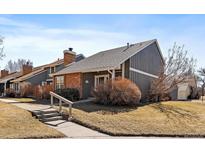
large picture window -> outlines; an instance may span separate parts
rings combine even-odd
[[[56,84],[55,88],[58,89],[63,89],[64,87],[64,76],[60,76],[56,77]]]

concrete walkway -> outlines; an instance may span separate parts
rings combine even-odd
[[[110,138],[110,136],[93,130],[82,126],[78,124],[72,122],[61,120],[57,120],[59,121],[49,122],[49,124],[57,125],[58,126],[54,126],[48,125],[48,126],[53,128],[61,132],[67,136],[67,137],[72,138]],[[11,100],[5,99],[0,99],[0,101],[10,103],[24,109],[29,111],[40,110],[45,110],[51,108],[50,105],[37,104],[31,103],[23,103]]]

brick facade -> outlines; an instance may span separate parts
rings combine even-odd
[[[80,93],[80,97],[82,97],[82,73],[70,73],[72,74],[61,75],[64,76],[64,85],[65,87],[63,88],[76,88],[78,89]],[[53,79],[54,85],[54,89],[56,84],[56,83],[55,79],[56,75]]]

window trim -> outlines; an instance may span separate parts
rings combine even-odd
[[[51,69],[54,68],[54,72],[53,73],[57,72],[56,71],[56,67],[54,66],[55,67],[50,67],[50,74],[52,74],[52,73]]]
[[[60,75],[62,76],[56,76],[55,79],[55,88],[56,90],[61,89],[64,87],[65,83],[65,79],[64,75]],[[60,80],[58,81],[62,81],[62,83],[59,83],[57,82],[58,80],[57,78],[64,78],[62,79],[58,79]]]
[[[99,78],[102,77],[104,77],[104,84],[108,79],[109,81],[109,74],[106,74],[102,75],[95,75],[94,86],[96,89],[97,85],[99,85],[99,83],[97,84],[97,80],[99,82]]]

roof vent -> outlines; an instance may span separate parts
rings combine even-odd
[[[129,46],[129,41],[127,44],[127,48],[129,48],[130,44]]]
[[[127,50],[130,46],[130,44],[128,42],[127,45],[125,49],[124,48],[123,52]]]

